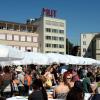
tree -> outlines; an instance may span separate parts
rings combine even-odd
[[[67,39],[66,40],[66,54],[71,54],[73,48],[73,44]]]

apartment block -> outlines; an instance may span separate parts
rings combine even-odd
[[[89,33],[81,33],[81,56],[86,57],[93,58],[99,60],[100,60],[100,33],[99,32],[95,33],[91,33],[93,32]]]

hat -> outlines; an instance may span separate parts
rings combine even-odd
[[[15,70],[19,72],[22,72],[22,67],[20,66],[18,66]]]

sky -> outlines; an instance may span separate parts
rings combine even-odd
[[[95,32],[100,32],[100,0],[0,0],[0,20],[9,21],[24,23],[25,23],[27,19],[33,18],[39,18],[41,13],[42,8],[47,8],[57,10],[57,18],[60,18],[66,20],[66,34],[71,43],[73,43],[75,45],[80,45],[80,33]]]

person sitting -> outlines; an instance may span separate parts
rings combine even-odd
[[[35,79],[33,83],[32,82],[33,92],[29,95],[28,100],[48,100],[47,94],[44,88],[41,80],[39,79]]]

